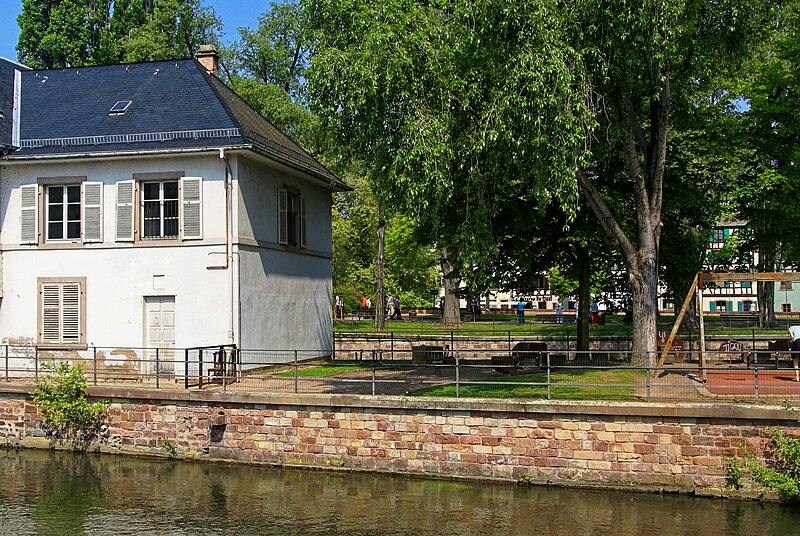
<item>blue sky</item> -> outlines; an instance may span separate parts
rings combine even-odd
[[[206,0],[205,4],[213,7],[223,22],[225,34],[222,41],[227,42],[238,37],[237,28],[242,27],[253,27],[257,25],[258,16],[267,10],[269,5],[269,0]],[[0,0],[0,40],[0,55],[16,61],[17,57],[15,48],[17,41],[19,30],[16,19],[21,10],[21,0]]]

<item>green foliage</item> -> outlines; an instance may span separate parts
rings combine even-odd
[[[40,414],[49,434],[56,439],[72,441],[76,443],[88,441],[95,437],[103,421],[110,402],[104,401],[89,403],[85,393],[87,385],[83,364],[72,365],[65,361],[43,365],[44,372],[48,374],[36,380],[36,388],[32,396],[39,409]]]
[[[280,88],[288,96],[294,101],[298,100],[301,82],[310,51],[303,34],[301,24],[301,10],[296,2],[277,3],[272,1],[269,10],[259,16],[259,23],[257,29],[239,28],[240,40],[233,45],[234,50],[232,67],[244,78]]]
[[[20,29],[17,49],[20,62],[34,68],[57,68],[125,62],[192,57],[202,43],[218,43],[222,24],[212,9],[201,0],[23,0],[21,12],[17,19]]]
[[[779,427],[769,433],[771,443],[765,449],[765,461],[757,459],[752,453],[746,452],[741,457],[727,459],[725,467],[729,482],[737,489],[742,487],[744,478],[748,477],[776,493],[781,501],[788,503],[800,503],[800,438],[783,433]]]
[[[168,456],[173,457],[177,454],[177,445],[171,440],[166,437],[162,438],[162,443],[161,447],[167,452]]]

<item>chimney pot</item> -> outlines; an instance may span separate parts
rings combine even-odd
[[[218,77],[219,75],[219,55],[214,44],[202,44],[195,56],[198,62],[210,73]]]

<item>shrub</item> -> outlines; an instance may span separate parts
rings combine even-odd
[[[85,443],[94,438],[102,425],[110,402],[106,401],[90,403],[85,394],[87,385],[83,364],[72,365],[68,362],[63,361],[58,363],[46,364],[42,368],[48,374],[36,380],[36,388],[33,394],[33,400],[37,405],[44,424],[45,430],[49,437],[56,440],[69,440],[74,444]]]
[[[727,460],[726,471],[729,482],[737,489],[741,488],[743,479],[748,477],[758,484],[762,485],[776,493],[781,501],[787,503],[800,503],[800,438],[788,435],[777,428],[769,432],[770,441],[765,450],[764,460],[760,460],[750,452],[746,452],[740,457]]]

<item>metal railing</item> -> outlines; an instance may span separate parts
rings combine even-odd
[[[332,360],[328,350],[268,350],[238,349],[234,344],[189,348],[109,348],[92,346],[84,350],[54,350],[31,346],[4,345],[0,351],[2,362],[2,382],[32,382],[48,371],[44,364],[64,360],[83,365],[90,385],[117,384],[151,389],[210,390],[274,393],[350,393],[354,394],[580,400],[671,400],[694,401],[712,400],[773,401],[800,397],[800,373],[794,369],[791,352],[744,348],[732,352],[706,351],[702,368],[697,350],[672,352],[664,366],[656,366],[659,354],[635,355],[625,350],[594,350],[587,352],[547,348],[541,343],[522,342],[504,350],[475,348],[461,342],[457,349],[447,344],[420,344],[408,349],[363,349]]]

